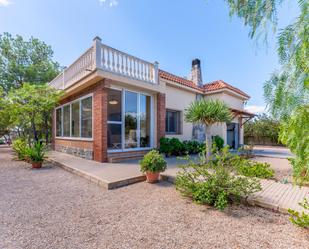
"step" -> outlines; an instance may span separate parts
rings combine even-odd
[[[115,163],[131,160],[138,160],[142,159],[144,155],[138,154],[134,155],[126,155],[112,156],[108,156],[108,162],[111,163]]]

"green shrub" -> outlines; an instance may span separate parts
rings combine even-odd
[[[29,158],[29,152],[30,148],[24,139],[17,139],[13,141],[12,146],[13,149],[16,154],[18,159],[27,161]]]
[[[155,150],[152,150],[146,154],[140,162],[140,168],[141,172],[153,172],[151,173],[161,172],[165,171],[166,167],[166,162],[163,157],[159,152]]]
[[[297,211],[290,209],[287,211],[289,212],[291,216],[290,217],[290,221],[294,224],[301,227],[308,228],[309,228],[309,214],[306,214],[303,210],[301,213]],[[299,203],[300,206],[304,208],[308,213],[309,209],[309,203],[307,199],[305,198],[302,203]]]
[[[186,165],[180,166],[181,169],[178,173],[176,179],[176,189],[184,195],[192,198],[196,202],[202,204],[207,204],[212,205],[216,208],[222,210],[230,203],[233,201],[238,202],[243,197],[245,197],[253,193],[261,190],[261,186],[257,178],[250,178],[234,174],[235,170],[233,166],[230,162],[230,155],[227,148],[224,148],[222,153],[215,154],[215,160],[212,160],[206,163],[202,161],[198,163],[191,161]]]
[[[4,140],[0,139],[0,145],[1,145],[5,144]]]
[[[168,156],[172,155],[172,149],[170,145],[170,139],[168,138],[164,138],[164,137],[160,139],[160,145],[159,149],[160,153],[164,153],[167,157]]]
[[[197,154],[202,152],[205,147],[205,144],[195,140],[187,140],[183,142],[184,146],[185,146],[186,154]]]
[[[241,175],[248,176],[246,177],[251,177],[266,178],[264,179],[270,178],[274,176],[274,170],[270,168],[271,164],[264,162],[258,162],[239,157],[240,156],[235,156],[231,161],[231,163],[235,165],[236,172]]]
[[[224,146],[224,139],[217,135],[213,137],[213,144],[214,144],[216,149],[219,150],[221,150]]]
[[[181,141],[177,138],[172,138],[170,139],[170,143],[171,151],[172,155],[179,156],[186,154],[186,150],[185,146],[182,141]]]
[[[37,141],[39,142],[35,142],[32,147],[28,150],[28,157],[31,162],[43,162],[45,157],[45,148],[43,144],[44,143]]]

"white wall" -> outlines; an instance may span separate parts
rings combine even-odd
[[[166,109],[169,109],[181,111],[181,116],[182,130],[181,134],[172,134],[170,135],[166,134],[166,137],[176,137],[180,139],[181,140],[188,140],[192,139],[192,130],[193,126],[192,123],[189,123],[185,122],[184,117],[184,110],[189,106],[191,102],[195,100],[196,96],[196,94],[195,93],[184,90],[178,87],[174,87],[167,85],[166,88]]]

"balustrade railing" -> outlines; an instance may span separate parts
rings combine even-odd
[[[53,80],[48,84],[58,89],[65,89],[97,69],[110,72],[115,74],[150,83],[157,84],[158,82],[158,63],[151,63],[136,57],[120,51],[106,45],[102,44],[100,38],[96,37],[94,40],[93,46],[90,48]]]

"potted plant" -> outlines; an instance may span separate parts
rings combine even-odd
[[[44,147],[42,143],[38,141],[39,142],[35,142],[33,146],[29,149],[29,153],[28,157],[30,162],[31,162],[32,166],[32,168],[41,168],[45,157],[45,151]]]
[[[165,171],[166,167],[166,162],[162,155],[157,151],[156,150],[152,150],[146,154],[140,162],[140,171],[146,174],[147,182],[152,183],[154,183],[158,181],[160,173],[161,172]]]

